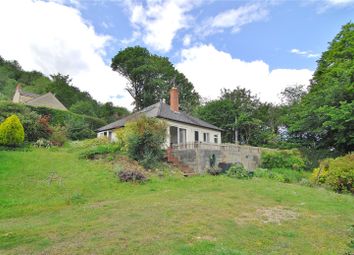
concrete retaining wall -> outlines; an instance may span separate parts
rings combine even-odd
[[[174,146],[172,150],[173,156],[176,158],[182,163],[193,169],[195,172],[202,173],[206,172],[209,167],[210,169],[210,162],[212,157],[215,157],[215,163],[216,167],[220,162],[227,163],[235,163],[239,162],[243,164],[248,170],[253,170],[259,166],[260,162],[261,153],[261,149],[257,147],[245,146],[241,145],[229,144],[216,144],[196,143],[191,144],[186,144]]]

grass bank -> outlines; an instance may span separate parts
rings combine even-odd
[[[353,251],[348,245],[351,240],[351,226],[354,222],[354,198],[349,195],[340,195],[330,191],[293,184],[287,184],[265,179],[239,180],[221,176],[200,176],[185,178],[177,176],[163,177],[152,177],[150,181],[141,185],[117,182],[114,172],[115,164],[103,160],[91,161],[79,159],[79,152],[72,148],[62,149],[35,149],[26,152],[16,151],[0,151],[0,254],[7,254],[342,254]]]

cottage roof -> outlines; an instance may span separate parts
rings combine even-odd
[[[125,123],[129,121],[137,118],[140,116],[144,115],[148,117],[155,117],[169,120],[183,123],[215,130],[221,131],[223,130],[211,124],[197,118],[193,117],[182,111],[176,112],[172,111],[169,105],[163,102],[158,102],[139,111],[123,118],[107,125],[102,127],[97,130],[98,132],[115,129],[120,127],[124,127]]]

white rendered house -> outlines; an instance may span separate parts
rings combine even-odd
[[[213,125],[192,116],[182,111],[179,111],[179,106],[178,91],[175,87],[170,90],[170,105],[169,105],[162,101],[147,107],[131,115],[125,117],[119,120],[102,127],[97,130],[97,137],[106,137],[112,141],[116,140],[115,131],[118,129],[124,127],[125,123],[138,117],[144,115],[148,117],[156,117],[165,120],[168,126],[167,130],[166,145],[165,147],[172,145],[182,144],[198,142],[207,143],[221,144],[221,129]]]

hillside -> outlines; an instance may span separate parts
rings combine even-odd
[[[129,113],[127,109],[123,107],[118,107],[109,102],[104,104],[97,102],[89,93],[80,91],[77,87],[72,86],[70,77],[59,73],[48,77],[37,71],[28,72],[23,70],[17,61],[7,61],[0,56],[0,100],[11,101],[17,84],[22,84],[22,89],[26,92],[30,92],[39,94],[43,94],[50,91],[55,94],[58,99],[71,111],[78,114],[82,114],[99,118],[107,122],[111,122],[116,120]]]
[[[91,161],[79,159],[80,148],[74,143],[65,148],[35,149],[28,151],[0,151],[0,254],[183,254],[352,254],[353,250],[349,247],[354,219],[354,198],[349,195],[342,195],[326,190],[256,178],[249,180],[232,179],[225,176],[198,176],[185,178],[171,172],[151,173],[151,180],[143,185],[120,183],[116,180],[115,171],[122,167],[122,160],[113,159],[109,161],[101,160]]]

